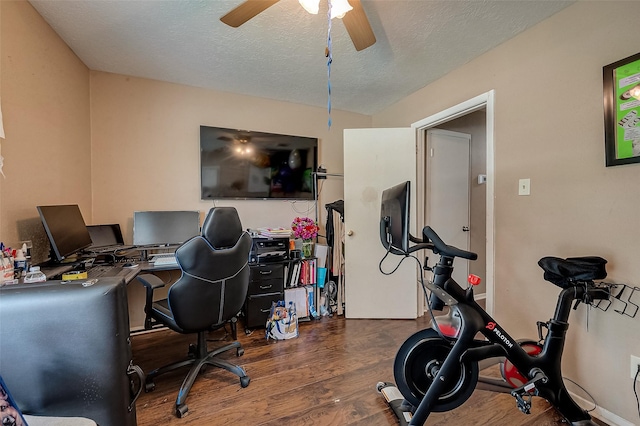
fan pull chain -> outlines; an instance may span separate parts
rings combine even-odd
[[[328,101],[327,105],[328,113],[328,127],[330,130],[332,124],[331,113],[331,84],[330,80],[331,74],[332,52],[331,29],[331,10],[332,4],[331,0],[328,0],[328,9],[327,16],[328,22],[327,45],[326,51],[325,53],[327,58],[328,86]]]

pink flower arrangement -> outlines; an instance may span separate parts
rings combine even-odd
[[[307,217],[302,218],[296,217],[292,223],[291,227],[293,232],[294,236],[303,240],[304,241],[310,241],[317,237],[319,229],[318,225],[311,219]]]

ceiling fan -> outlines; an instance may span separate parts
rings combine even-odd
[[[375,43],[376,39],[363,8],[360,0],[348,0],[349,5],[353,8],[345,14],[342,19],[352,41],[357,51],[365,49]],[[219,19],[224,23],[233,27],[238,27],[262,12],[280,0],[245,0],[245,1]]]

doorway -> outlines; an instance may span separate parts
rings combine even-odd
[[[345,251],[345,315],[349,318],[415,318],[425,313],[424,293],[417,279],[417,267],[411,262],[403,262],[391,275],[380,269],[386,252],[380,242],[379,230],[380,216],[380,195],[383,190],[403,181],[412,181],[411,206],[424,206],[426,190],[424,177],[426,173],[424,161],[417,160],[425,157],[426,141],[426,131],[477,111],[484,111],[485,117],[486,157],[486,213],[484,217],[486,229],[485,259],[486,309],[489,314],[493,314],[494,230],[493,198],[494,194],[493,118],[494,111],[493,90],[412,124],[410,128],[382,129],[373,128],[359,129],[344,129],[344,147]],[[425,208],[417,208],[411,218],[411,233],[419,236],[425,221]],[[394,269],[398,259],[389,261],[394,265],[386,270]]]
[[[412,128],[416,129],[416,143],[418,158],[425,158],[427,146],[427,130],[436,128],[457,131],[472,134],[471,148],[472,152],[472,175],[471,216],[470,228],[477,231],[471,233],[470,250],[477,252],[480,260],[470,264],[470,272],[482,277],[485,287],[477,292],[480,297],[485,296],[486,310],[491,315],[494,309],[494,137],[493,133],[494,101],[494,91],[492,90],[476,97],[412,124]],[[427,191],[426,182],[427,170],[423,161],[418,161],[417,170],[417,206],[423,206],[417,210],[417,223],[428,224],[426,216]],[[418,310],[425,309],[421,305]]]

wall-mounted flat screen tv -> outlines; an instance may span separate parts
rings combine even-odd
[[[200,126],[201,200],[230,198],[235,199],[273,199],[310,200],[314,199],[313,173],[316,172],[318,139],[314,138],[223,128]]]

